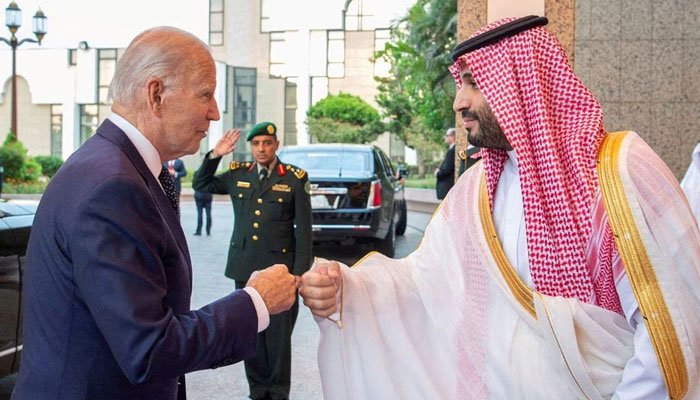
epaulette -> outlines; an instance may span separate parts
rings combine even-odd
[[[463,150],[459,152],[458,155],[461,160],[466,160],[467,158],[466,150]]]
[[[306,171],[302,169],[288,164],[286,167],[288,171],[289,169],[298,179],[302,179],[306,174]]]
[[[247,168],[250,167],[251,163],[252,162],[245,162],[231,161],[230,164],[230,170],[235,170],[243,168]]]

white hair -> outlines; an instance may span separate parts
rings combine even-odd
[[[456,129],[454,128],[448,128],[446,131],[445,135],[448,136],[454,136],[456,133]]]
[[[118,61],[117,67],[109,89],[109,95],[115,104],[129,105],[135,102],[138,90],[144,87],[147,81],[152,78],[160,79],[166,89],[170,87],[179,85],[184,77],[192,75],[201,65],[194,64],[196,58],[190,57],[199,47],[209,53],[209,47],[194,35],[174,27],[163,26],[149,29],[141,33],[134,38]]]

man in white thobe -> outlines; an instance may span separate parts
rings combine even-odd
[[[493,22],[456,47],[451,71],[459,88],[453,106],[463,119],[470,143],[483,148],[483,160],[461,177],[434,215],[417,250],[404,259],[394,260],[372,253],[352,268],[321,260],[303,278],[302,297],[317,317],[321,331],[319,359],[325,399],[512,399],[635,399],[698,398],[700,353],[700,235],[676,179],[653,151],[633,132],[606,133],[600,104],[573,73],[559,42],[544,27],[546,18],[532,16]]]

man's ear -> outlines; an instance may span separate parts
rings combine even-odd
[[[161,108],[163,103],[163,98],[164,86],[162,80],[158,78],[151,78],[146,82],[146,86],[148,94],[148,106],[151,111],[156,117],[162,117],[162,112]]]

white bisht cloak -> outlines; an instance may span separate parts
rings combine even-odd
[[[343,267],[343,329],[328,320],[319,321],[321,332],[319,363],[325,400],[356,399],[610,399],[621,378],[626,361],[633,355],[633,333],[622,315],[573,299],[530,293],[530,301],[515,273],[504,273],[500,254],[492,252],[495,233],[484,226],[481,217],[491,218],[485,188],[481,187],[483,168],[478,164],[464,174],[435,213],[417,250],[404,259],[392,260],[374,252],[351,268]],[[655,342],[655,346],[673,347],[675,357],[660,359],[663,372],[688,398],[699,398],[698,368],[700,339],[700,236],[677,182],[668,169],[636,134],[629,134],[619,148],[617,165],[634,220],[652,264],[646,274],[656,278],[658,295],[663,299],[669,322],[660,337],[671,336],[671,340]]]
[[[691,162],[681,182],[681,186],[686,195],[691,208],[697,220],[700,221],[700,141],[696,146],[692,154]]]

